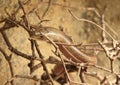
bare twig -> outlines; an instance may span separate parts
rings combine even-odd
[[[17,78],[21,78],[30,79],[35,81],[39,81],[39,79],[35,76],[25,76],[21,75],[23,76],[19,75],[16,75],[13,77]]]
[[[119,85],[120,83],[120,74],[116,76],[116,85]]]
[[[39,79],[35,77],[37,76],[26,76],[20,75],[16,75],[14,76],[5,83],[4,85],[6,85],[12,81],[17,78],[21,78],[33,80],[36,82],[40,81],[39,80]]]
[[[44,18],[49,9],[51,4],[51,0],[49,0],[48,3],[48,5],[45,11],[44,13],[43,11],[43,14],[41,18],[42,20]]]
[[[103,43],[99,41],[100,44],[104,50],[107,56],[110,61],[111,72],[113,72],[113,68],[114,70],[113,66],[113,62],[117,57],[118,53],[120,52],[120,48],[118,47],[117,42],[112,42],[114,43],[113,46],[114,47],[108,47],[102,44]]]
[[[50,56],[49,59],[45,60],[44,61],[45,64],[62,64],[60,61],[55,58]],[[33,72],[42,66],[42,64],[40,63],[32,67],[32,71],[30,72]]]
[[[107,42],[106,35],[104,31],[102,31],[102,40],[103,42]],[[106,31],[105,25],[104,22],[104,15],[102,15],[102,28]]]
[[[97,65],[92,66],[94,67],[104,71],[111,73],[115,75],[118,75],[118,73],[113,72],[110,70]]]
[[[76,16],[68,9],[69,12],[75,19],[79,21],[83,21],[88,22],[98,27],[102,30],[108,35],[109,35],[109,36],[112,40],[116,40],[110,35],[112,34],[110,34],[106,31],[100,26],[94,22],[86,19],[81,19]]]
[[[19,0],[18,1],[18,2],[24,14],[23,18],[24,22],[28,29],[30,29],[30,28],[27,15],[23,6],[22,2]]]
[[[48,70],[44,61],[41,61],[41,63],[45,72],[46,72],[52,84],[53,85],[54,85],[53,80]],[[35,46],[38,53],[40,59],[44,59],[43,58],[42,52],[41,54],[39,47],[38,49],[38,45],[36,41],[35,42]]]
[[[30,69],[30,75],[33,71],[32,72],[34,64],[34,59],[32,59],[35,58],[35,53],[34,44],[34,40],[31,39],[30,41],[31,45],[32,56],[33,58],[32,57],[29,64],[28,65]]]
[[[85,72],[86,75],[91,76],[99,80],[100,81],[102,81],[102,79],[97,73],[93,72],[94,73],[89,72]]]
[[[12,23],[9,19],[5,19],[4,23],[5,21],[5,25],[4,26],[0,28],[0,32],[5,30],[8,29],[9,29],[13,27],[17,26],[17,24],[13,22]]]
[[[104,23],[115,35],[118,36],[118,34],[113,30],[114,29],[110,27],[106,21],[104,21]]]
[[[86,81],[84,75],[86,69],[83,67],[82,66],[80,73],[80,75],[79,75],[82,83],[86,83]]]
[[[8,56],[3,50],[4,49],[0,48],[0,52],[3,54],[5,58],[8,63],[10,69],[11,77],[11,79],[14,75],[12,64],[10,61],[12,56],[13,55]],[[13,80],[9,83],[11,83],[11,85],[14,85]]]
[[[11,44],[5,32],[4,31],[0,33],[2,34],[2,35],[10,51],[26,59],[30,60],[31,59],[31,55],[28,55],[21,52],[14,48]]]

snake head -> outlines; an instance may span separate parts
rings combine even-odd
[[[54,28],[45,27],[47,28],[43,28],[37,29],[34,31],[34,34],[32,34],[31,39],[36,40],[40,40],[49,41],[49,39],[53,41],[57,40],[54,38],[56,38],[55,34],[56,36],[56,29],[53,31],[52,29]]]
[[[30,38],[30,39],[37,40],[45,40],[46,42],[47,39],[44,35],[43,33],[39,32],[35,32]]]
[[[50,40],[54,42],[60,42],[67,43],[71,43],[72,41],[72,39],[63,32],[55,28],[49,27],[43,27],[45,28],[37,29],[32,37],[32,39],[39,40],[49,41]]]

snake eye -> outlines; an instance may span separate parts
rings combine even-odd
[[[43,35],[38,36],[41,38],[43,38]]]

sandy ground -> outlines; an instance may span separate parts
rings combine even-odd
[[[100,25],[101,21],[97,15],[95,14],[94,10],[88,10],[88,8],[95,8],[97,12],[98,11],[100,15],[104,15],[105,19],[105,20],[110,26],[118,35],[117,37],[107,28],[106,28],[109,33],[118,40],[120,39],[120,33],[119,35],[120,29],[120,23],[119,25],[120,19],[120,4],[119,6],[120,0],[70,0],[52,0],[51,6],[50,7],[44,19],[46,19],[51,20],[47,22],[43,22],[42,25],[47,26],[51,26],[59,29],[60,27],[64,29],[62,30],[67,33],[75,42],[77,44],[81,43],[86,44],[92,42],[97,42],[97,40],[101,40],[101,29],[100,29],[93,25],[82,21],[79,21],[72,17],[68,10],[69,8],[74,14],[74,15],[80,18],[83,18],[95,21]],[[6,32],[8,37],[14,48],[18,49],[18,50],[27,54],[31,54],[31,52],[30,43],[28,39],[29,37],[26,31],[21,27],[18,28],[16,27],[5,31]],[[28,65],[29,61],[25,59],[10,52],[3,39],[1,33],[0,36],[0,47],[3,48],[8,55],[12,54],[12,57],[11,61],[13,66],[14,74],[17,75],[23,75],[27,76],[30,75]],[[5,59],[1,52],[0,55],[0,85],[4,85],[5,82],[10,79],[10,72],[8,64]],[[10,13],[15,9],[18,7],[17,0],[0,0],[0,17],[1,19],[7,16],[5,13],[4,8],[8,7],[7,11]],[[43,0],[43,3],[39,0],[31,0],[31,4],[30,2],[25,8],[26,12],[28,12],[35,8],[37,8],[37,9],[39,16],[43,16],[42,15],[45,10],[47,6],[47,0]],[[45,42],[38,41],[41,51],[47,60],[48,56],[56,56],[50,51],[55,49],[52,45]],[[97,55],[98,61],[97,65],[99,65],[108,69],[110,68],[109,64],[110,64],[109,60],[103,52],[101,52]],[[15,85],[34,85],[35,82],[32,80],[18,78],[14,80]],[[34,13],[30,13],[28,17],[29,19],[30,24],[36,25],[39,21],[38,17]],[[99,85],[99,81],[93,77],[85,76],[87,81],[91,85]],[[96,72],[103,78],[105,77],[104,76],[109,74],[109,73],[99,70],[95,68],[89,68],[90,73],[91,72]],[[120,73],[120,60],[116,59],[114,63],[114,71]],[[42,73],[43,73],[43,69],[41,68],[37,69],[34,73],[30,74],[33,76],[36,75],[39,79]],[[108,81],[115,82],[114,77],[116,76],[112,76],[112,77],[107,80],[110,80]],[[49,64],[48,68],[50,72],[51,70],[54,66]],[[19,17],[22,13],[20,12],[17,16]],[[39,62],[35,62],[36,64]],[[1,23],[0,28],[2,25]]]

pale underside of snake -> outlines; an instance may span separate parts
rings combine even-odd
[[[46,27],[44,28],[38,29],[32,37],[38,40],[46,40],[44,41],[48,40],[44,37],[46,36],[51,40],[54,42],[58,42],[66,44],[70,45],[69,46],[61,44],[56,44],[59,48],[59,50],[63,53],[66,58],[74,62],[79,63],[87,63],[89,65],[95,65],[97,63],[97,59],[96,56],[91,55],[79,50],[76,46],[70,44],[74,44],[71,38],[63,32],[55,28],[50,27]]]

